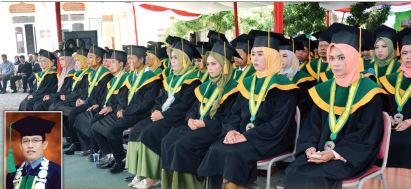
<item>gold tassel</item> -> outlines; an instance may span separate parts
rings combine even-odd
[[[226,76],[228,73],[228,67],[227,63],[226,59],[227,61],[226,52],[226,44],[224,41],[224,65],[223,72]]]
[[[396,55],[398,57],[400,57],[400,52],[398,42],[397,42]]]

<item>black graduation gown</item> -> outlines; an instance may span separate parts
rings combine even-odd
[[[239,185],[245,186],[252,183],[257,178],[257,161],[277,155],[291,149],[294,142],[296,126],[294,118],[297,104],[297,89],[287,90],[282,90],[275,88],[269,90],[265,98],[259,108],[254,122],[255,128],[246,131],[246,125],[250,122],[249,101],[241,95],[239,95],[232,109],[232,112],[223,126],[223,133],[219,138],[209,149],[202,161],[198,169],[198,176],[222,176],[229,181]],[[227,132],[231,130],[236,130],[241,133],[246,137],[247,141],[242,143],[232,144],[224,144],[223,142]]]
[[[137,91],[128,105],[127,106],[128,94],[128,90],[121,90],[117,98],[117,104],[110,104],[111,107],[116,106],[113,108],[113,112],[107,115],[103,118],[93,123],[92,127],[93,131],[97,132],[108,138],[115,139],[121,139],[122,137],[123,131],[135,125],[139,121],[143,120],[145,118],[150,116],[150,111],[154,105],[156,97],[158,96],[161,86],[161,81],[162,80],[158,79],[144,86]],[[123,119],[117,119],[116,113],[119,109],[123,110]]]
[[[222,130],[221,125],[223,121],[228,116],[235,101],[238,93],[236,92],[227,97],[227,98],[219,107],[213,119],[207,114],[203,120],[206,126],[193,131],[187,126],[188,119],[199,119],[200,117],[199,111],[200,103],[198,99],[193,107],[186,117],[186,123],[182,125],[172,128],[167,135],[163,138],[161,146],[161,154],[162,169],[171,170],[183,173],[189,173],[193,175],[197,175],[197,169],[211,144],[216,141]]]
[[[50,73],[43,77],[44,78],[40,85],[41,86],[37,86],[37,81],[34,88],[34,92],[30,94],[34,97],[28,101],[27,97],[21,102],[19,107],[19,111],[32,111],[36,103],[40,103],[44,100],[42,100],[45,95],[49,95],[55,93],[57,90],[57,77],[56,73]]]
[[[45,185],[45,189],[60,189],[62,188],[61,183],[61,170],[60,166],[53,162],[49,161],[49,164],[47,174],[48,172],[47,177],[46,176],[47,181]],[[6,189],[13,189],[13,180],[15,176],[16,173],[8,173],[6,179]],[[33,176],[37,176],[40,170],[41,164],[36,167],[36,168],[31,170],[29,174]],[[22,176],[26,176],[26,168],[24,165],[22,172]],[[21,166],[19,165],[18,164],[17,168]],[[34,187],[34,182],[33,184],[33,189]]]
[[[74,131],[70,134],[75,134],[78,126],[79,127],[83,126],[81,121],[79,123],[77,127],[74,126],[76,119],[78,115],[84,112],[84,116],[83,114],[84,119],[87,120],[95,114],[98,113],[99,109],[93,110],[95,111],[86,112],[86,110],[94,104],[99,105],[99,107],[102,107],[105,99],[105,95],[107,90],[107,84],[111,79],[113,76],[109,74],[103,77],[98,83],[98,85],[93,88],[89,97],[87,97],[87,95],[88,85],[86,89],[86,93],[84,101],[85,99],[85,104],[82,105],[76,108],[69,112],[68,119],[69,126],[68,127]],[[69,136],[73,138],[73,135]],[[86,126],[90,127],[89,125]]]
[[[411,138],[411,128],[409,128],[404,131],[391,130],[390,146],[389,150],[389,154],[388,158],[387,167],[404,168],[411,169],[411,142],[409,142]],[[389,104],[391,104],[391,108],[389,112],[389,116],[395,117],[393,116],[399,112],[397,110],[398,106],[395,100],[395,96],[390,92],[389,99]],[[403,108],[401,113],[404,115],[404,120],[411,119],[411,98],[409,98]],[[409,83],[411,79],[403,77],[403,82],[407,82],[405,84]],[[390,85],[394,88],[395,88],[395,85]],[[391,76],[386,76],[389,77]]]
[[[188,84],[184,84],[181,86],[181,90],[174,94],[175,100],[172,104],[169,109],[164,112],[162,112],[164,119],[155,122],[151,121],[150,116],[137,123],[132,129],[129,136],[129,141],[141,141],[146,146],[154,152],[160,155],[161,153],[161,141],[173,126],[179,126],[184,124],[185,120],[185,116],[191,107],[195,99],[194,90],[197,86],[201,84],[201,81],[198,79]],[[161,111],[161,107],[166,100],[168,95],[165,89],[162,89],[160,95],[156,98],[156,102],[153,108],[153,110]]]
[[[290,164],[286,170],[286,188],[297,189],[310,188],[341,188],[343,180],[355,177],[363,172],[372,165],[377,156],[381,139],[383,135],[382,104],[382,98],[381,94],[377,94],[365,105],[359,108],[351,114],[345,125],[338,134],[335,141],[336,146],[334,150],[348,161],[345,163],[340,160],[332,160],[326,163],[319,164],[309,163],[304,151],[310,147],[314,147],[319,151],[323,151],[325,143],[329,140],[330,132],[328,120],[329,113],[314,105],[311,111],[310,116],[304,123],[301,128],[297,147],[296,160]]]
[[[71,93],[71,89],[73,81],[73,76],[69,76],[65,78],[64,77],[64,82],[62,86],[58,92],[51,94],[49,100],[45,101],[41,100],[37,103],[35,103],[34,108],[35,111],[47,111],[51,105],[60,101],[60,95],[66,95]]]

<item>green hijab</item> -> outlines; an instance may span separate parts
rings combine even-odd
[[[186,73],[187,71],[192,70],[192,69],[194,65],[192,61],[188,56],[188,55],[181,50],[180,49],[172,48],[172,52],[176,53],[177,57],[178,60],[180,65],[180,69],[178,70],[173,71],[174,75],[182,75]]]
[[[395,58],[395,51],[393,43],[389,38],[384,37],[380,37],[376,39],[374,46],[375,48],[375,46],[380,40],[384,41],[387,46],[389,50],[388,56],[384,59],[379,59],[376,55],[376,53],[374,53],[373,57],[374,61],[379,67],[383,67],[389,64],[391,60]]]
[[[224,88],[226,85],[230,80],[233,73],[232,65],[231,61],[230,61],[223,56],[218,53],[212,51],[208,51],[205,56],[204,60],[207,60],[209,56],[212,56],[221,66],[222,67],[221,72],[218,76],[213,78],[214,77],[209,76],[209,79],[212,84],[216,85],[216,89],[219,89],[219,93],[217,98],[214,102],[210,110],[209,114],[211,118],[214,117],[215,114],[220,105],[220,102],[224,93]],[[224,65],[225,63],[228,69],[226,74],[224,74]],[[208,63],[204,62],[205,66],[206,65]]]

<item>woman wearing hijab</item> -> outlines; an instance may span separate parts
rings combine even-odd
[[[397,41],[395,36],[397,31],[384,25],[383,25],[379,27],[374,31],[376,39],[374,45],[374,50],[373,59],[370,63],[365,65],[365,70],[369,70],[375,77],[379,84],[379,78],[392,73],[398,72],[401,70],[400,67],[401,64],[396,60],[396,51]]]
[[[43,98],[43,101],[34,105],[34,110],[37,111],[43,111],[48,110],[51,104],[55,103],[59,100],[61,95],[66,95],[70,93],[71,93],[71,88],[73,81],[73,77],[75,73],[75,65],[74,61],[72,57],[72,52],[69,50],[62,49],[64,50],[60,50],[59,62],[62,69],[62,71],[57,75],[58,81],[58,83],[57,92],[49,95],[45,95]]]
[[[279,73],[282,66],[279,50],[280,43],[284,42],[284,37],[277,33],[252,30],[249,35],[255,36],[251,60],[256,71],[254,75],[245,78],[237,85],[240,92],[231,111],[230,116],[225,119],[222,125],[223,129],[222,133],[217,141],[212,144],[202,161],[198,169],[198,176],[204,177],[208,176],[219,178],[223,177],[223,188],[245,188],[254,182],[257,176],[257,161],[266,158],[272,157],[291,149],[293,142],[293,135],[295,135],[295,125],[294,116],[296,111],[297,101],[297,91],[298,87],[285,76]],[[215,183],[221,184],[221,180],[217,181],[213,179]]]
[[[161,141],[163,138],[174,125],[182,125],[185,121],[185,115],[189,110],[195,100],[194,90],[201,82],[193,71],[193,58],[201,57],[195,48],[186,40],[180,38],[172,45],[171,60],[171,64],[172,74],[163,80],[164,90],[161,91],[160,96],[156,98],[156,103],[152,110],[151,116],[137,123],[130,132],[129,140],[132,148],[137,150],[129,152],[131,149],[127,151],[126,165],[130,173],[137,175],[132,182],[136,188],[148,188],[160,184],[161,172],[160,160],[161,152]]]
[[[390,147],[386,172],[389,188],[411,188],[411,184],[409,181],[411,174],[411,144],[409,141],[411,137],[411,102],[410,98],[411,94],[411,29],[407,28],[398,33],[399,42],[401,49],[401,61],[400,72],[391,74],[380,78],[380,81],[382,85],[390,95],[390,103],[392,106],[390,111],[391,121],[393,128],[390,140]]]
[[[300,118],[306,118],[312,106],[312,101],[309,100],[308,89],[316,85],[317,83],[313,77],[307,73],[299,69],[300,62],[294,52],[293,53],[294,40],[287,40],[286,44],[280,46],[280,53],[282,61],[282,68],[280,73],[286,76],[299,87],[298,98],[298,102],[297,104],[300,110]]]
[[[146,63],[147,67],[148,68],[157,75],[161,75],[162,71],[161,67],[162,65],[162,64],[161,60],[167,58],[166,49],[166,47],[162,47],[157,43],[152,43],[152,45],[149,45],[147,51],[147,56],[148,62]]]
[[[197,176],[197,169],[211,144],[216,141],[221,132],[221,125],[223,121],[231,111],[231,108],[234,103],[238,93],[237,82],[232,79],[233,68],[230,61],[234,56],[241,57],[232,46],[222,41],[217,41],[212,49],[204,56],[207,61],[207,69],[209,74],[209,80],[195,89],[195,93],[197,98],[194,106],[186,115],[187,122],[182,125],[175,125],[165,137],[162,141],[162,153],[161,157],[162,167],[162,180],[161,187],[165,189],[171,188],[175,189],[184,188],[205,188],[205,179]]]
[[[57,89],[57,71],[55,70],[55,66],[52,60],[56,59],[55,58],[54,54],[50,52],[40,48],[39,54],[39,58],[38,58],[42,71],[35,74],[36,80],[35,86],[35,90],[31,93],[21,102],[19,107],[19,111],[32,111],[36,103],[42,103],[45,96],[55,93]]]
[[[358,28],[336,23],[327,30],[333,31],[332,42],[327,50],[327,58],[333,71],[335,78],[315,86],[309,90],[310,97],[315,102],[309,117],[302,125],[297,145],[296,160],[291,163],[286,170],[285,188],[295,189],[314,188],[341,188],[342,180],[357,176],[367,170],[375,162],[384,130],[382,115],[383,90],[369,78],[362,78],[360,74],[359,34]]]

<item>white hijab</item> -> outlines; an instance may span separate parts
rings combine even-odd
[[[287,53],[288,57],[288,59],[287,66],[281,69],[280,73],[287,76],[289,78],[293,78],[298,71],[299,69],[300,62],[296,56],[292,51],[286,50],[279,50],[281,51],[285,51]]]

